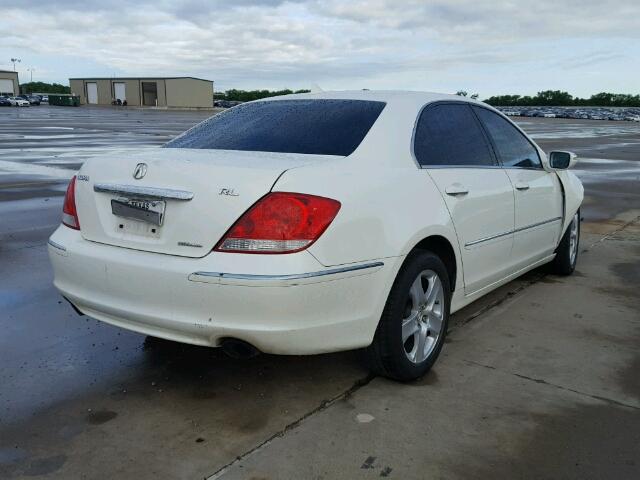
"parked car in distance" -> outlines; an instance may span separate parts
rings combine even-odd
[[[41,97],[41,101],[44,103],[48,103],[49,99],[48,95],[42,95]]]
[[[640,107],[565,107],[541,106],[519,107],[499,106],[498,109],[508,116],[543,117],[552,118],[588,119],[595,120],[624,121],[634,121],[640,113]]]
[[[26,106],[26,107],[30,106],[30,102],[29,101],[24,99],[24,98],[13,96],[15,97],[8,97],[8,101],[14,106]]]
[[[40,105],[41,103],[41,97],[36,95],[28,95],[27,98],[31,105]]]
[[[6,97],[2,96],[0,96],[0,106],[12,106],[12,104]]]
[[[17,98],[20,98],[27,101],[32,105],[40,105],[41,101],[40,97],[36,95],[21,94],[23,95],[18,95]]]
[[[576,161],[571,152],[555,151],[548,157],[527,134],[494,108],[464,97],[428,93],[356,91],[300,94],[245,103],[207,119],[158,149],[125,156],[113,154],[87,160],[67,187],[61,225],[48,239],[56,288],[82,313],[99,320],[148,335],[199,345],[218,346],[233,356],[248,356],[260,351],[278,354],[311,354],[361,348],[372,371],[403,382],[421,376],[434,364],[443,346],[450,314],[537,266],[550,263],[558,274],[567,275],[574,271],[579,249],[582,184],[569,169]]]
[[[244,103],[240,101],[220,100],[216,100],[212,103],[214,107],[226,108],[230,108],[238,105]]]

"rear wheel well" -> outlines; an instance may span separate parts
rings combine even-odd
[[[411,251],[420,250],[430,251],[438,256],[442,261],[446,267],[450,282],[450,289],[452,293],[455,289],[457,274],[457,266],[455,253],[453,248],[449,241],[444,237],[438,235],[434,235],[421,240]]]

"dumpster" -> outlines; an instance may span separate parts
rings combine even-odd
[[[74,106],[76,107],[80,105],[80,98],[78,95],[62,94],[49,94],[49,105],[64,106]]]

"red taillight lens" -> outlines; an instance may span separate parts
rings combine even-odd
[[[80,226],[76,208],[75,195],[76,176],[74,176],[68,185],[64,201],[63,208],[62,223],[67,226],[73,229],[80,230]]]
[[[315,242],[331,223],[340,209],[341,203],[329,198],[297,193],[273,192],[262,198],[240,217],[214,249],[218,251],[252,253],[291,253],[303,250]]]

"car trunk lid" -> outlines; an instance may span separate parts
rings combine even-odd
[[[269,192],[280,175],[288,169],[300,167],[308,163],[335,158],[309,155],[238,151],[187,149],[160,149],[123,157],[110,157],[88,161],[79,172],[76,190],[76,198],[81,234],[85,239],[106,244],[158,253],[191,257],[200,257],[207,255],[233,223],[256,201]]]

